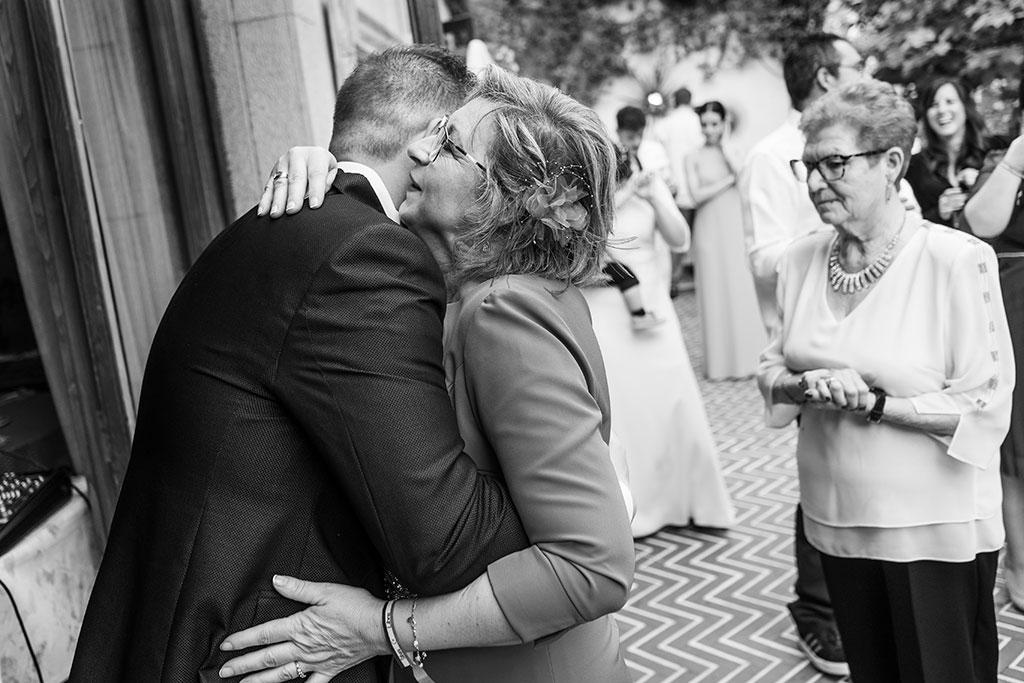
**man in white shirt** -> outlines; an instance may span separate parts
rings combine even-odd
[[[833,229],[822,222],[808,195],[807,186],[797,181],[790,168],[790,160],[803,158],[804,137],[798,126],[801,111],[826,92],[862,78],[863,60],[855,48],[847,41],[830,33],[805,37],[784,59],[784,77],[793,107],[784,123],[752,148],[740,176],[739,188],[744,205],[744,224],[749,259],[764,321],[770,336],[779,324],[776,300],[777,270],[782,254],[793,240],[810,232]],[[797,575],[794,588],[797,597],[788,607],[797,628],[800,648],[816,669],[830,675],[849,675],[821,565],[820,554],[808,542],[804,533],[802,511],[797,505],[795,551]]]
[[[676,203],[688,224],[692,226],[696,207],[688,184],[684,161],[685,157],[700,148],[704,140],[698,115],[691,106],[692,94],[688,88],[682,87],[675,91],[672,97],[674,109],[652,126],[653,138],[659,142],[666,152],[669,170],[671,174],[670,186],[673,190]],[[686,252],[672,254],[672,289],[673,297],[678,290],[678,283],[682,278],[683,268],[691,263],[690,253]]]
[[[783,252],[794,239],[811,232],[834,229],[822,221],[809,197],[806,184],[797,181],[788,162],[801,159],[805,140],[798,126],[802,111],[824,93],[863,77],[863,59],[849,42],[831,34],[819,34],[809,37],[786,58],[784,75],[793,106],[783,124],[756,144],[749,153],[739,178],[739,189],[744,205],[744,227],[749,260],[765,325],[770,335],[779,322],[776,307],[777,268]],[[900,197],[909,211],[921,212],[909,183],[903,181],[899,189]]]
[[[684,87],[677,89],[673,95],[674,109],[663,118],[652,125],[653,136],[664,148],[667,154],[675,192],[676,203],[683,212],[685,217],[690,221],[694,207],[694,202],[688,187],[685,173],[684,158],[699,148],[704,143],[699,117],[690,105],[692,97],[690,90]]]

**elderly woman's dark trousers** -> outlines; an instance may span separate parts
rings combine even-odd
[[[903,563],[874,560],[839,558],[822,553],[823,566],[852,678],[857,683],[993,683],[997,680],[998,658],[997,628],[993,595],[998,554],[994,551],[980,554],[972,561],[963,563],[924,561]]]
[[[802,508],[798,503],[796,507],[795,520],[794,553],[796,564],[796,574],[794,588],[796,599],[788,604],[788,609],[801,631],[809,628],[815,632],[822,627],[833,628],[835,621],[828,590],[822,567],[821,554],[806,538]]]

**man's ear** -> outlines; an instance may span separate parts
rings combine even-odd
[[[819,88],[824,92],[828,92],[833,89],[837,77],[831,73],[827,67],[823,66],[817,69],[815,76],[815,81]]]

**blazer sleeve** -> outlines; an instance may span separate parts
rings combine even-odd
[[[498,603],[517,634],[525,643],[620,609],[627,599],[634,569],[634,547],[628,514],[601,428],[602,413],[588,386],[585,360],[566,323],[527,291],[493,290],[476,310],[465,334],[465,373],[480,425],[494,450],[532,547],[497,561],[487,569]]]
[[[425,245],[409,231],[387,224],[367,227],[345,242],[323,263],[294,317],[278,363],[275,385],[327,463],[385,564],[407,588],[417,593],[436,594],[459,589],[481,574],[491,561],[526,546],[526,538],[505,486],[493,478],[479,473],[463,447],[445,384],[441,350],[445,292],[440,272]]]

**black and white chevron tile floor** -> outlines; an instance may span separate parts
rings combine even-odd
[[[795,431],[764,428],[761,399],[753,380],[701,381],[701,388],[720,454],[721,462],[738,514],[738,526],[726,532],[692,528],[670,528],[637,542],[637,571],[629,603],[617,616],[635,683],[784,683],[832,683],[834,679],[816,672],[797,649],[795,633],[784,604],[790,600],[793,577],[792,544],[793,515],[798,493],[794,457]],[[1024,616],[1006,602],[1001,577],[997,580],[1000,646],[1000,682],[1024,682]],[[701,377],[703,358],[695,298],[691,290],[675,299],[695,371]]]

